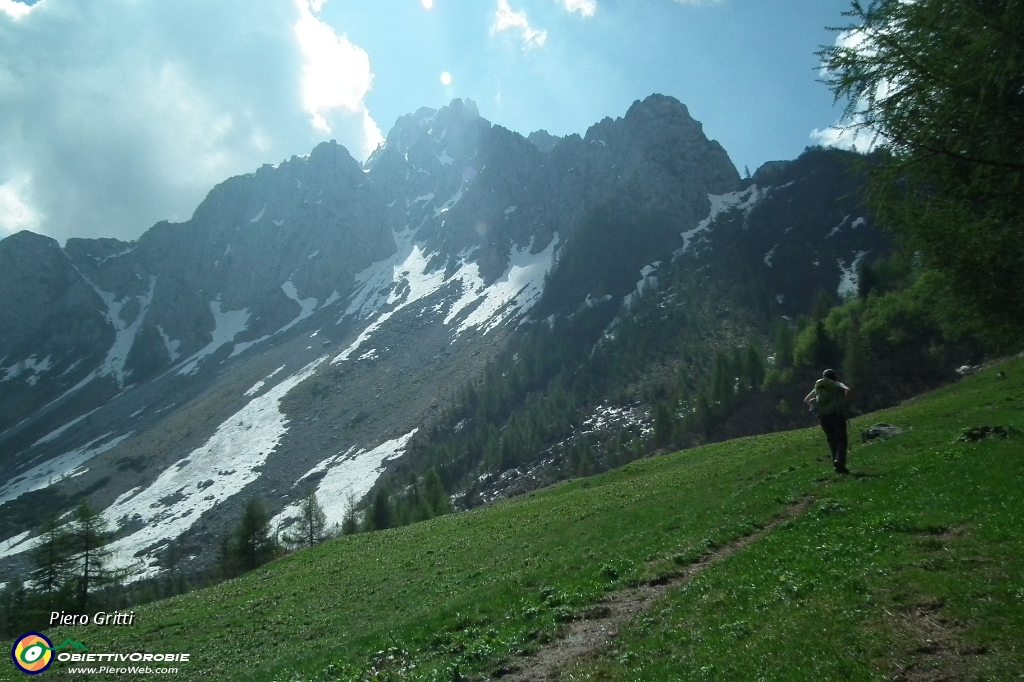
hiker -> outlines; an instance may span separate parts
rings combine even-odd
[[[845,403],[850,389],[838,380],[836,372],[831,369],[825,369],[821,379],[817,380],[811,392],[803,400],[818,416],[829,446],[835,471],[840,474],[849,474],[846,465],[846,458],[848,443],[846,418],[844,412]]]

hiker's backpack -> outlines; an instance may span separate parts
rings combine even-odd
[[[822,378],[815,382],[814,391],[816,402],[816,411],[819,416],[841,413],[843,407],[844,395],[843,384],[826,378]]]

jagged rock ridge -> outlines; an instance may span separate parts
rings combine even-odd
[[[656,94],[578,135],[557,138],[540,132],[527,138],[485,121],[468,100],[402,117],[363,168],[335,143],[217,185],[185,224],[158,223],[135,242],[71,239],[62,250],[54,240],[22,232],[0,242],[0,445],[6,478],[0,481],[0,504],[7,503],[0,553],[15,557],[27,547],[40,501],[64,509],[85,494],[106,508],[109,520],[119,528],[125,563],[137,554],[151,570],[154,552],[181,532],[211,542],[249,495],[260,494],[276,512],[310,488],[329,493],[335,517],[351,495],[360,496],[457,385],[476,376],[525,314],[568,315],[589,299],[626,298],[643,270],[688,249],[711,248],[713,220],[730,203],[752,208],[768,190],[744,188],[727,155],[676,100]],[[841,245],[846,262],[868,247],[855,240]],[[595,251],[608,261],[608,268],[584,267]],[[848,232],[869,241],[876,237],[852,229],[861,216],[849,216]],[[648,233],[632,229],[636,215],[651,219]],[[841,274],[823,267],[823,282]]]

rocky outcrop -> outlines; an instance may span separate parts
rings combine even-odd
[[[763,295],[773,300],[783,314],[795,316],[810,310],[819,291],[824,291],[836,302],[842,297],[856,295],[860,263],[875,259],[887,248],[887,241],[865,207],[863,192],[871,158],[837,150],[811,149],[792,161],[766,163],[746,182],[743,190],[716,198],[715,218],[706,231],[692,234],[687,255],[698,258],[715,258],[723,267],[736,272],[749,272]]]
[[[567,237],[557,268],[536,314],[544,317],[562,309],[575,310],[586,301],[610,296],[618,301],[635,287],[641,268],[655,261],[667,261],[681,242],[680,236],[708,215],[711,196],[737,189],[741,180],[722,146],[704,136],[701,124],[691,118],[685,106],[670,97],[654,95],[633,104],[622,119],[607,118],[590,128],[584,137],[569,136],[556,145],[550,155],[549,168],[534,189],[530,210]]]
[[[21,232],[0,241],[0,367],[0,431],[22,420],[76,384],[102,362],[116,336],[107,318],[107,307],[98,293],[74,266],[55,240],[28,232]]]

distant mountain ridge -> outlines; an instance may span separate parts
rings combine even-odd
[[[310,154],[219,183],[184,224],[158,223],[136,241],[70,239],[63,249],[52,239],[24,232],[0,241],[0,503],[7,506],[0,553],[16,559],[28,547],[41,503],[62,510],[85,495],[104,507],[128,551],[155,572],[154,552],[184,532],[200,543],[216,536],[249,495],[262,495],[277,513],[310,488],[333,495],[335,518],[349,496],[360,497],[458,386],[476,377],[527,316],[569,316],[592,301],[611,301],[608,316],[629,314],[622,302],[662,264],[718,251],[758,269],[781,306],[798,310],[818,288],[855,287],[856,260],[885,244],[858,206],[858,178],[837,155],[824,153],[768,168],[743,182],[720,144],[707,138],[681,102],[656,94],[634,103],[621,119],[603,119],[582,135],[555,138],[540,130],[527,138],[484,120],[470,100],[402,116],[363,168],[335,142],[320,144]]]

